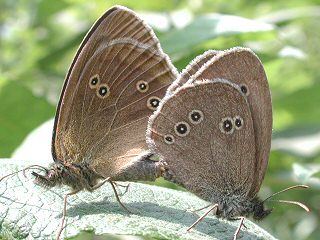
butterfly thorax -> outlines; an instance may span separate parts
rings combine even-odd
[[[260,220],[264,218],[270,214],[272,210],[270,209],[266,209],[263,202],[257,197],[252,198],[254,199],[249,199],[244,196],[234,194],[232,195],[225,194],[220,198],[216,198],[216,202],[218,203],[218,208],[216,214],[219,217],[229,219],[235,219],[239,217],[252,217],[256,220]]]
[[[48,170],[47,168],[45,175],[41,175],[37,173],[33,172],[32,174],[36,177],[35,182],[40,185],[46,187],[50,188],[55,186],[66,185],[70,187],[74,190],[81,190],[85,189],[89,191],[97,184],[98,180],[103,178],[97,174],[92,170],[85,165],[68,164],[64,165],[59,163],[54,163]]]

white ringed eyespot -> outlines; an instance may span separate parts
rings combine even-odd
[[[193,110],[191,111],[190,111],[188,116],[189,120],[192,124],[198,124],[202,122],[204,118],[204,115],[202,111],[198,110]]]
[[[148,91],[149,87],[149,86],[148,82],[141,80],[136,83],[136,87],[139,92],[144,93]]]
[[[98,74],[96,74],[92,76],[89,80],[89,87],[92,89],[98,88],[97,87],[100,83],[100,78]]]
[[[106,84],[100,84],[96,91],[96,93],[98,97],[103,99],[109,96],[110,94],[110,90],[108,85]]]
[[[165,143],[169,144],[169,145],[174,143],[175,140],[173,135],[169,134],[168,134],[164,136],[164,139]]]
[[[238,130],[242,128],[244,124],[244,123],[243,119],[239,116],[235,116],[233,119],[234,124],[236,129]]]
[[[159,97],[153,96],[149,98],[148,97],[147,103],[147,107],[151,110],[156,110],[160,103],[161,99]]]
[[[245,84],[241,84],[240,87],[241,92],[247,96],[249,95],[249,89],[247,85]]]
[[[232,134],[234,130],[234,128],[233,119],[229,117],[225,117],[227,118],[223,118],[220,123],[219,126],[221,132],[227,134]]]
[[[189,134],[190,130],[190,125],[186,122],[182,121],[177,123],[176,123],[174,127],[174,130],[177,135],[181,137],[187,136]]]

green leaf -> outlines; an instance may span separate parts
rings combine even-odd
[[[315,186],[320,187],[320,179],[312,176],[320,172],[320,164],[301,164],[295,163],[293,166],[293,173],[296,178],[297,179],[301,182]]]
[[[67,41],[62,43],[58,46],[51,50],[45,55],[38,60],[37,63],[41,69],[45,70],[49,70],[49,68],[57,64],[57,62],[61,61],[62,58],[65,57],[66,53],[68,52],[75,47],[79,46],[79,45],[84,37],[85,36],[85,32],[81,32],[74,37]],[[74,52],[76,51],[75,49]]]
[[[197,45],[217,37],[224,36],[233,35],[242,33],[255,32],[270,31],[274,29],[272,25],[266,24],[261,22],[248,19],[236,16],[216,14],[211,14],[209,15],[201,16],[195,19],[190,24],[183,28],[174,30],[162,38],[161,42],[165,52],[169,54],[173,54],[185,51],[188,52]]]
[[[54,108],[45,98],[34,96],[32,92],[29,89],[14,81],[8,81],[0,78],[0,133],[0,157],[9,156],[13,151],[21,142],[28,133],[46,119],[49,119],[54,113]]]
[[[318,107],[320,87],[320,83],[315,83],[308,87],[302,88],[291,93],[285,94],[286,93],[276,96],[274,93],[273,101],[273,105],[276,124],[274,129],[281,130],[300,126],[301,127],[307,126],[313,128],[313,126],[319,126],[320,120],[320,108]]]
[[[208,204],[190,193],[138,183],[130,183],[128,190],[125,194],[121,195],[121,201],[135,214],[129,214],[120,207],[116,200],[110,185],[106,184],[92,193],[81,192],[68,198],[67,217],[67,225],[63,234],[64,238],[78,235],[81,230],[94,230],[96,234],[122,234],[144,236],[160,239],[232,239],[239,222],[217,219],[213,216],[206,217],[203,221],[190,232],[186,232],[187,227],[193,223],[197,218],[190,210],[200,208]],[[55,239],[61,219],[63,204],[63,195],[69,191],[66,187],[61,188],[45,189],[35,185],[28,171],[26,179],[20,172],[2,181],[0,187],[0,237],[7,239]],[[249,220],[244,220],[247,228],[243,228],[240,233],[241,239],[275,239]],[[13,164],[11,160],[1,159],[0,176],[13,172],[26,166]]]

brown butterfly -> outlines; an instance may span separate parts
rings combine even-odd
[[[262,219],[271,213],[271,209],[265,209],[264,202],[257,197],[267,168],[270,150],[272,129],[272,108],[269,87],[262,63],[250,49],[242,48],[234,48],[226,51],[209,51],[198,57],[184,70],[180,76],[169,89],[159,108],[150,118],[147,134],[147,141],[152,152],[160,155],[162,162],[166,164],[165,179],[178,183],[193,193],[212,204],[210,209],[187,230],[189,230],[211,211],[216,208],[217,217],[242,220],[235,234],[236,238],[243,223],[244,217],[253,216],[254,219]],[[298,205],[308,211],[307,207],[300,203],[290,201],[278,200]],[[300,187],[305,188],[305,185],[298,185],[284,190]]]
[[[46,187],[53,187],[57,185],[69,185],[73,190],[65,196],[63,217],[59,237],[63,228],[66,212],[66,206],[67,196],[74,194],[82,190],[93,191],[108,181],[115,191],[113,181],[155,180],[161,173],[161,168],[158,163],[149,159],[149,155],[145,155],[147,151],[145,136],[148,118],[158,106],[168,86],[177,78],[178,74],[167,55],[163,53],[158,40],[151,28],[132,11],[124,7],[115,6],[101,16],[86,35],[79,48],[68,71],[57,108],[52,139],[52,153],[54,162],[49,169],[41,167],[45,172],[45,176],[33,171],[37,183]]]

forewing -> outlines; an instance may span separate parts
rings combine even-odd
[[[255,144],[253,124],[249,107],[245,97],[237,86],[225,80],[214,80],[185,86],[176,91],[174,95],[165,98],[158,109],[150,119],[147,134],[147,139],[149,146],[153,151],[161,156],[162,160],[168,163],[168,168],[173,175],[176,182],[181,183],[190,191],[209,201],[213,201],[215,193],[236,192],[246,195],[250,191],[254,174],[255,154]],[[243,119],[243,125],[238,129],[233,128],[231,133],[222,132],[221,125],[225,119],[233,119],[237,117]],[[190,132],[183,136],[178,130],[179,123],[187,123]],[[202,121],[195,123],[190,114],[195,111],[200,111],[203,116]]]
[[[229,80],[238,85],[242,90],[246,94],[252,116],[255,133],[256,151],[256,158],[257,160],[255,172],[256,174],[255,178],[256,184],[252,190],[250,195],[254,196],[259,190],[267,168],[269,157],[271,143],[272,127],[272,107],[269,87],[266,75],[262,64],[258,58],[250,49],[244,48],[233,48],[217,55],[207,62],[205,67],[201,68],[189,81],[191,83],[200,80],[205,79],[224,78]]]
[[[105,177],[113,176],[123,166],[128,163],[137,155],[146,150],[145,137],[148,117],[156,108],[159,99],[163,97],[167,87],[177,77],[177,72],[166,55],[159,49],[158,42],[153,33],[137,16],[127,9],[115,7],[111,9],[98,20],[83,41],[69,70],[60,99],[56,115],[53,139],[53,155],[56,161],[87,164],[99,174]]]
[[[191,77],[193,75],[207,62],[215,56],[222,52],[223,51],[209,50],[208,50],[191,61],[188,65],[181,73],[178,78],[174,81],[168,89],[166,94],[171,94],[178,88],[184,85]]]

